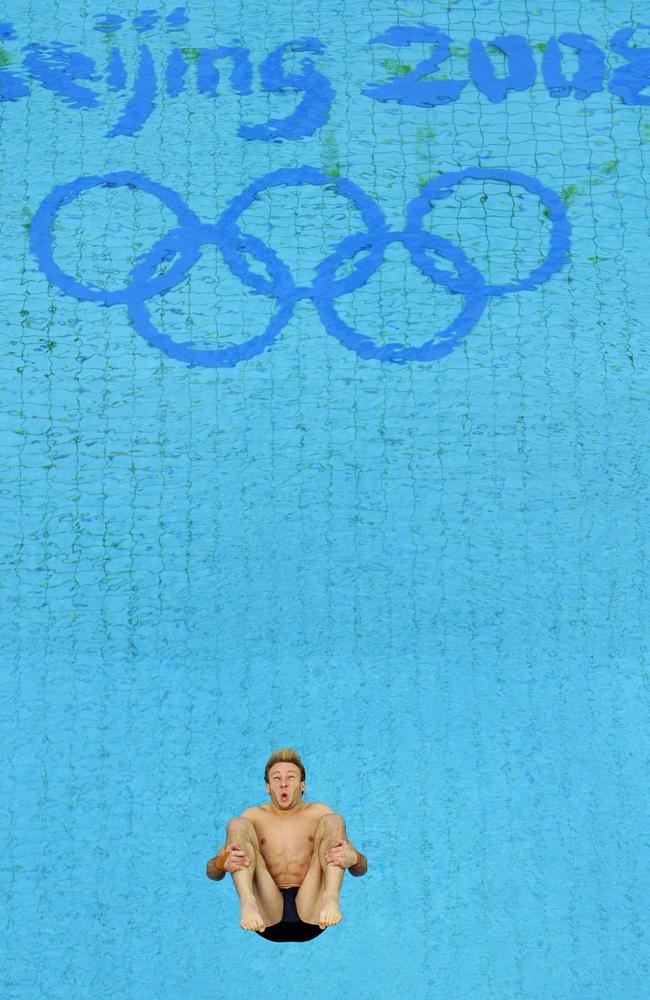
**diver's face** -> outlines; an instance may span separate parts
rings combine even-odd
[[[285,761],[272,766],[268,777],[267,788],[273,804],[283,811],[289,810],[300,802],[301,796],[306,784],[301,779],[301,772],[297,765]]]

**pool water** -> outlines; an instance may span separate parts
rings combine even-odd
[[[4,996],[15,998],[304,998],[487,1000],[636,1000],[647,977],[648,681],[648,140],[650,115],[650,10],[638,3],[388,0],[134,5],[19,1],[0,16],[0,207],[3,221],[2,502],[3,772]],[[265,799],[264,763],[280,746],[295,746],[307,767],[307,797],[343,814],[350,840],[369,858],[367,876],[343,879],[341,923],[307,944],[278,945],[241,931],[232,879],[210,883],[204,865],[224,841],[226,820]]]

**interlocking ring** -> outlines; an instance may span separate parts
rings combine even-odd
[[[296,288],[289,271],[272,249],[254,236],[241,236],[237,244],[239,253],[250,253],[265,265],[272,281],[266,283],[261,276],[251,272],[250,279],[259,279],[257,292],[283,300],[277,313],[272,317],[263,333],[240,344],[214,349],[195,348],[189,343],[178,343],[155,327],[151,320],[144,297],[132,296],[128,301],[129,318],[140,335],[152,345],[176,360],[206,367],[231,367],[258,354],[272,344],[291,317],[296,299]],[[177,251],[175,233],[158,241],[134,271],[141,280],[135,287],[147,287],[156,268]],[[205,224],[186,234],[197,260],[204,245],[216,245],[227,260],[227,247],[217,226]]]
[[[443,357],[451,351],[459,339],[471,329],[480,317],[486,301],[485,282],[479,271],[469,263],[463,251],[444,239],[424,232],[393,232],[387,231],[370,236],[355,235],[343,240],[332,254],[318,266],[314,287],[313,298],[326,331],[363,358],[402,363],[408,361],[429,361]],[[447,328],[437,335],[440,339],[433,338],[416,347],[410,347],[397,343],[376,344],[370,337],[351,328],[340,318],[334,307],[333,298],[353,290],[376,269],[376,258],[378,254],[383,258],[385,247],[394,242],[402,243],[409,251],[413,262],[436,283],[443,283],[453,292],[464,294],[467,300],[463,309]],[[356,276],[352,274],[336,281],[335,274],[342,263],[362,250],[371,250],[370,256],[365,258]],[[458,271],[456,277],[435,265],[426,252],[427,249],[450,261]],[[416,262],[416,251],[420,256]]]
[[[308,166],[280,169],[257,179],[233,199],[216,223],[202,223],[177,192],[130,170],[79,179],[55,188],[43,201],[32,219],[30,237],[32,249],[49,282],[78,299],[99,302],[107,306],[126,304],[133,327],[150,345],[187,364],[214,367],[231,367],[268,349],[291,318],[297,300],[311,298],[328,333],[362,358],[400,364],[412,361],[429,362],[447,355],[479,320],[488,296],[535,289],[565,264],[570,244],[570,226],[563,201],[536,179],[514,171],[474,167],[444,174],[425,185],[420,194],[407,205],[405,230],[391,231],[379,206],[354,183],[344,178],[334,178]],[[551,221],[550,248],[545,260],[524,279],[504,284],[488,284],[460,247],[421,228],[435,201],[449,196],[453,188],[467,178],[495,180],[522,187],[542,200]],[[127,186],[157,196],[176,216],[178,224],[136,261],[127,286],[111,292],[92,283],[84,284],[64,272],[54,260],[53,230],[59,210],[84,192],[96,187]],[[178,343],[154,327],[146,301],[175,288],[199,259],[205,245],[216,245],[233,273],[255,293],[276,299],[280,306],[262,333],[236,345],[211,349],[195,347],[191,342]],[[340,318],[334,300],[361,287],[383,263],[386,248],[397,241],[407,249],[414,265],[435,284],[441,284],[466,300],[458,315],[445,329],[418,346],[377,342],[369,334],[355,330]],[[241,216],[261,192],[280,186],[305,184],[325,187],[348,199],[359,212],[368,231],[344,237],[316,267],[312,286],[299,286],[274,250],[254,235],[242,233],[239,224]],[[268,278],[254,271],[246,259],[248,254],[264,265]],[[357,256],[350,272],[337,278],[338,270]],[[433,254],[453,267],[453,272],[435,262]],[[159,269],[165,261],[170,266],[162,273]]]
[[[107,305],[127,303],[134,294],[137,286],[139,296],[146,298],[168,291],[183,279],[187,270],[197,262],[199,256],[188,252],[188,247],[184,247],[180,235],[202,225],[199,218],[174,190],[152,181],[140,174],[124,171],[99,176],[81,177],[69,183],[56,187],[43,201],[34,215],[30,228],[32,249],[49,281],[65,292],[81,300],[97,301]],[[111,188],[123,186],[144,191],[157,197],[176,214],[180,227],[173,231],[179,238],[178,249],[182,256],[166,273],[140,285],[136,279],[121,290],[109,291],[95,286],[82,284],[63,272],[54,259],[51,231],[59,210],[76,199],[81,194],[97,186]]]
[[[566,262],[570,244],[570,228],[565,205],[556,193],[545,187],[536,179],[515,171],[496,168],[469,167],[460,171],[444,173],[424,186],[420,195],[411,201],[407,210],[407,230],[420,231],[424,217],[432,210],[432,201],[443,199],[451,195],[453,189],[465,179],[492,180],[521,187],[538,197],[548,211],[551,222],[550,244],[548,254],[544,261],[525,278],[511,283],[485,285],[487,295],[502,295],[514,291],[531,290],[542,284]],[[415,255],[420,263],[422,255]]]
[[[369,232],[387,231],[387,222],[379,206],[354,183],[344,178],[336,178],[308,166],[301,167],[281,169],[265,175],[252,183],[239,195],[235,197],[219,219],[217,226],[224,235],[224,243],[230,249],[226,258],[232,270],[246,283],[261,291],[259,284],[256,280],[260,277],[252,272],[240,256],[236,248],[236,242],[241,237],[238,222],[242,214],[262,192],[280,186],[296,186],[307,185],[325,187],[346,198],[357,208]],[[311,289],[306,286],[295,288],[296,298],[311,298]]]

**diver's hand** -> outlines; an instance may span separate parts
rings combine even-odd
[[[223,870],[232,873],[249,867],[250,862],[246,853],[240,846],[234,842],[226,846],[227,856],[223,863]]]
[[[352,867],[358,862],[358,854],[352,846],[349,841],[340,839],[335,842],[327,851],[325,855],[326,862],[345,869]]]

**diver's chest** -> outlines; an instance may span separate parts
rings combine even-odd
[[[314,844],[315,830],[312,824],[303,823],[292,824],[277,824],[261,823],[258,832],[260,848],[273,854],[312,852]]]

